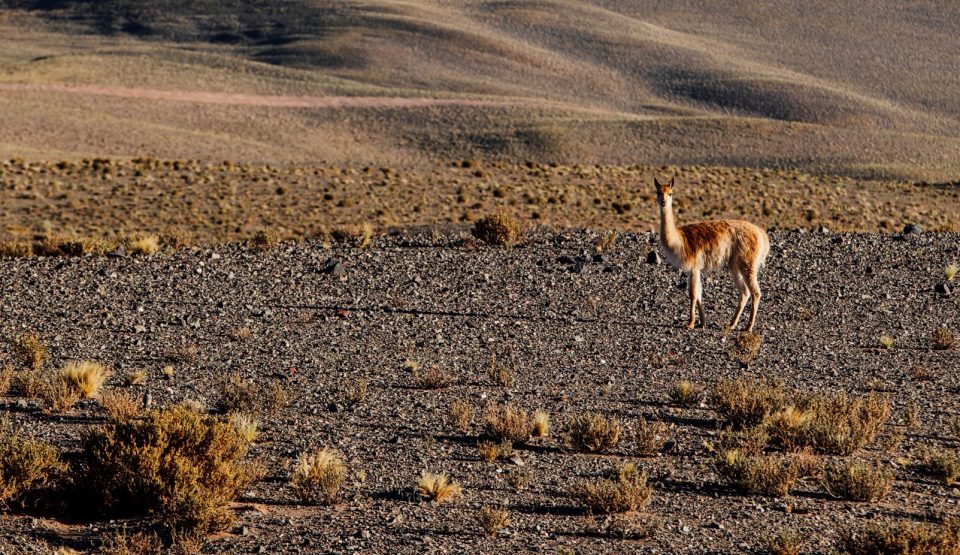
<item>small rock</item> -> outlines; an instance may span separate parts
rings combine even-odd
[[[344,274],[346,270],[345,266],[340,262],[335,259],[331,258],[326,260],[320,269],[322,273],[338,276]]]
[[[210,259],[213,260],[217,260],[221,258],[221,256],[220,254],[216,252],[212,252],[210,256]]]
[[[607,263],[609,258],[600,253],[595,253],[592,258],[594,263]]]
[[[903,234],[906,235],[914,234],[918,234],[922,232],[922,227],[918,224],[914,224],[906,224],[903,229]]]
[[[952,292],[950,287],[946,282],[942,282],[935,285],[935,292],[941,295],[946,296],[950,296]]]
[[[575,260],[571,257],[566,255],[562,255],[557,258],[557,262],[558,262],[562,264],[574,264]]]
[[[820,226],[817,228],[817,232],[823,234],[829,234],[830,232],[829,228],[825,226]]]
[[[649,252],[646,258],[646,263],[654,265],[658,265],[662,262],[659,254],[656,250]]]
[[[368,530],[363,530],[360,535],[362,539],[369,539],[371,536],[371,532]]]

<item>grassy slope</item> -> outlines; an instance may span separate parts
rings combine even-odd
[[[841,11],[824,2],[747,8],[732,4],[582,2],[560,0],[539,2],[385,2],[339,3],[273,2],[257,9],[234,2],[203,3],[122,1],[53,3],[56,9],[5,12],[0,53],[0,82],[106,84],[150,88],[279,94],[489,98],[510,103],[498,109],[459,107],[348,109],[265,109],[95,98],[77,94],[2,91],[0,155],[50,153],[137,155],[284,161],[338,160],[418,163],[434,156],[478,155],[622,163],[635,161],[790,166],[865,174],[946,177],[960,171],[960,101],[951,93],[960,83],[949,62],[960,57],[960,40],[950,31],[960,20],[959,8],[933,4],[894,9],[862,1]],[[52,4],[6,0],[15,9]]]

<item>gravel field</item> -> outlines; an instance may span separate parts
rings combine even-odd
[[[646,262],[657,243],[655,234],[622,233],[612,250],[596,253],[599,232],[534,230],[513,250],[479,245],[455,230],[439,233],[409,229],[377,237],[368,249],[288,241],[262,253],[234,244],[142,257],[0,259],[0,337],[36,330],[44,340],[54,365],[77,358],[99,361],[114,369],[106,388],[128,388],[157,407],[189,399],[213,408],[220,384],[232,374],[261,384],[284,381],[291,400],[281,412],[262,421],[252,455],[265,463],[268,475],[236,503],[237,526],[205,544],[206,553],[442,553],[446,552],[725,553],[759,550],[764,536],[785,527],[802,533],[807,552],[830,552],[840,530],[874,521],[926,520],[958,511],[959,491],[915,472],[907,463],[928,447],[956,448],[946,423],[960,412],[958,350],[934,350],[927,339],[941,325],[960,333],[960,293],[942,294],[945,266],[960,259],[960,235],[954,233],[866,234],[771,232],[771,254],[759,280],[764,294],[757,323],[764,340],[758,359],[745,370],[730,357],[722,332],[737,303],[731,278],[724,273],[708,274],[704,284],[709,325],[691,332],[683,329],[687,306],[684,277],[666,265]],[[799,391],[881,392],[891,398],[894,412],[883,434],[891,434],[917,411],[900,447],[888,453],[872,445],[854,456],[881,460],[897,473],[893,491],[878,503],[833,500],[815,479],[804,479],[786,499],[738,494],[719,479],[704,444],[718,435],[718,415],[706,405],[685,409],[669,405],[666,391],[681,378],[705,384],[733,377],[778,378]],[[468,400],[479,414],[486,403],[505,401],[551,414],[553,433],[516,449],[530,486],[517,493],[507,479],[517,462],[482,462],[475,446],[483,431],[479,416],[465,435],[448,422],[448,406],[456,399]],[[644,512],[634,517],[649,533],[642,539],[618,539],[603,517],[590,517],[567,492],[578,479],[597,477],[629,459],[648,472],[655,493]],[[667,423],[672,437],[659,455],[640,457],[630,435],[606,455],[577,454],[564,449],[564,423],[585,410],[620,418],[630,431],[642,417]],[[129,521],[59,522],[47,516],[0,512],[0,553],[44,552],[46,544],[94,552],[100,537]],[[300,506],[287,487],[291,467],[299,453],[324,445],[340,450],[350,469],[342,501],[334,507]],[[65,450],[77,450],[81,433],[105,418],[96,401],[83,401],[65,415],[46,415],[31,401],[6,396],[0,415]],[[444,471],[463,486],[463,495],[442,505],[421,501],[412,493],[422,471]],[[481,507],[504,505],[512,522],[495,537],[484,536],[476,519]],[[419,388],[406,360],[450,374],[453,384],[437,391]],[[515,363],[516,381],[510,388],[494,385],[485,371],[491,357]],[[360,379],[370,381],[365,399],[354,406],[345,400],[345,390]],[[123,376],[141,368],[149,376],[142,384],[123,386]],[[924,366],[931,379],[917,380],[908,370]],[[893,337],[893,348],[880,348],[881,335]]]

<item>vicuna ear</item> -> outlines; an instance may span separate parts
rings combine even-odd
[[[654,179],[654,183],[655,187],[657,190],[661,190],[662,188],[662,186],[656,177]]]
[[[671,188],[673,188],[674,184],[674,177],[671,177],[671,180],[669,186]]]

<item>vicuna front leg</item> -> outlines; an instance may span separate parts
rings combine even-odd
[[[700,271],[694,268],[690,275],[690,299],[691,303],[690,310],[690,320],[687,326],[688,329],[694,329],[696,322],[697,313],[699,312],[702,326],[705,325],[705,316],[702,299],[702,287]]]

